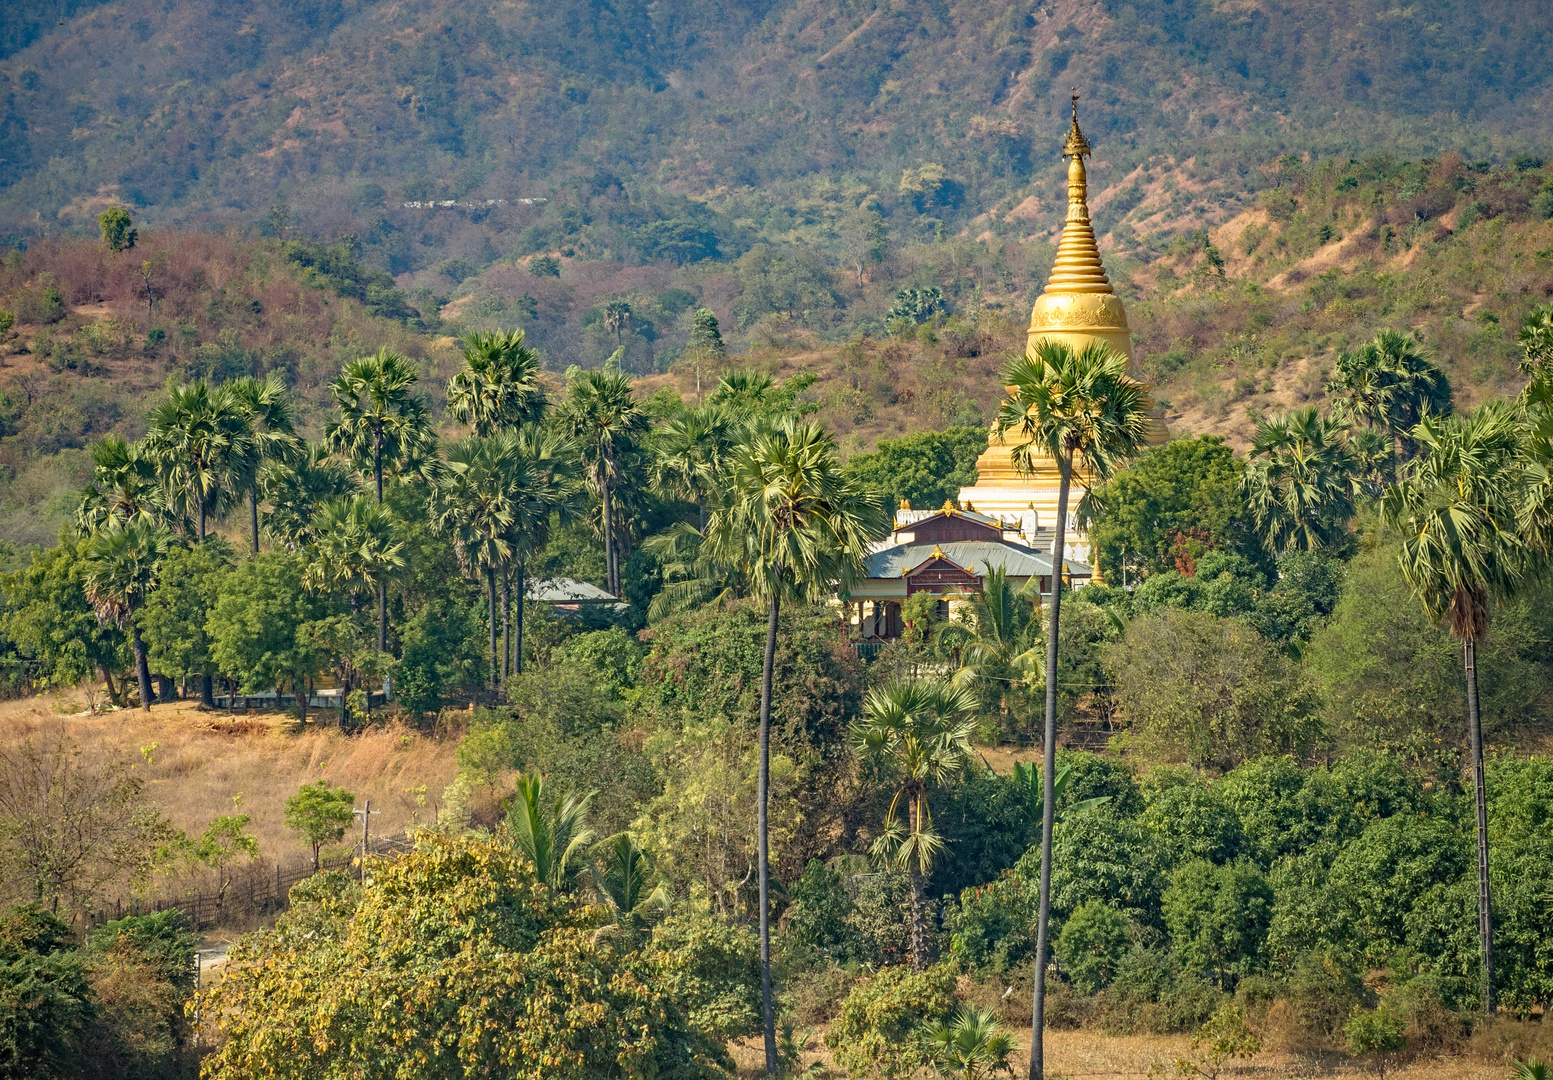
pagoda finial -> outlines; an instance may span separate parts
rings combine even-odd
[[[1069,135],[1063,151],[1063,157],[1079,157],[1091,155],[1091,147],[1080,130],[1077,114],[1077,103],[1079,99],[1078,89],[1074,86],[1071,90],[1072,114],[1072,121]]]

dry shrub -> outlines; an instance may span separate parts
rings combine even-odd
[[[786,979],[782,994],[782,1010],[798,1025],[807,1026],[829,1022],[836,1014],[856,980],[854,974],[835,965],[822,968],[804,968],[794,972]]]
[[[1476,1023],[1466,1044],[1467,1053],[1477,1058],[1508,1063],[1514,1060],[1525,1060],[1531,1057],[1546,1059],[1553,1056],[1553,1026],[1546,1014],[1541,1021],[1498,1016]]]

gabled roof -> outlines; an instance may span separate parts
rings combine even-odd
[[[932,559],[936,551],[957,566],[979,576],[985,575],[990,568],[1001,567],[1011,577],[1025,578],[1050,575],[1052,559],[1049,554],[1009,542],[962,541],[937,544],[925,543],[900,544],[874,553],[865,560],[865,577],[872,579],[901,578]],[[1087,564],[1069,558],[1066,562],[1067,573],[1081,577],[1088,577],[1092,571]]]
[[[552,578],[529,583],[524,594],[530,600],[541,603],[560,604],[619,604],[622,608],[626,606],[618,597],[590,583],[568,578]]]

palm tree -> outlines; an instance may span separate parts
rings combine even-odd
[[[955,684],[979,692],[985,709],[1006,720],[1016,714],[1022,691],[1044,676],[1039,613],[1039,579],[1033,577],[1021,588],[1009,581],[1004,567],[989,567],[981,592],[968,600],[960,617],[941,626],[937,642],[959,660],[953,679]]]
[[[1534,306],[1524,319],[1518,333],[1518,342],[1524,353],[1519,364],[1521,371],[1531,377],[1533,384],[1545,383],[1553,367],[1553,303]]]
[[[1038,1076],[1041,1068],[1053,826],[1058,654],[1062,564],[1069,497],[1076,457],[1082,457],[1091,485],[1107,481],[1123,462],[1141,450],[1149,431],[1148,400],[1141,385],[1127,375],[1127,358],[1101,343],[1092,343],[1077,353],[1066,343],[1048,338],[1035,345],[1027,356],[1012,363],[1004,376],[1011,395],[1001,406],[993,430],[1000,439],[1012,431],[1020,440],[1010,455],[1017,470],[1031,473],[1039,456],[1057,461],[1060,479],[1053,556],[1051,601],[1045,665],[1044,792],[1037,938],[1032,1020],[1031,1073]]]
[[[75,528],[80,535],[87,536],[109,525],[140,521],[158,525],[175,524],[158,481],[156,464],[139,444],[131,444],[114,435],[108,435],[92,446],[93,483],[82,491],[75,516]]]
[[[1040,768],[1015,761],[1010,779],[1011,783],[1023,797],[1026,805],[1027,818],[1037,829],[1044,818],[1044,790],[1043,773]],[[1054,825],[1060,825],[1068,813],[1080,813],[1109,803],[1113,796],[1097,796],[1075,802],[1066,810],[1054,811]],[[1053,797],[1058,803],[1071,778],[1072,765],[1068,764],[1058,770],[1053,785]]]
[[[964,770],[972,752],[969,740],[979,702],[969,691],[935,679],[895,682],[870,692],[864,700],[864,717],[853,725],[853,738],[860,756],[889,770],[895,778],[895,789],[883,830],[872,846],[873,854],[909,870],[911,893],[911,964],[918,972],[928,967],[926,911],[922,885],[944,843],[934,826],[928,796],[931,785],[944,783]],[[903,826],[899,813],[904,802],[907,817]]]
[[[448,446],[433,493],[430,507],[434,525],[451,539],[466,574],[484,578],[487,585],[492,690],[498,688],[501,665],[498,652],[497,577],[513,553],[509,534],[514,525],[516,504],[531,477],[525,465],[513,452],[510,438],[483,439],[473,435]]]
[[[305,448],[291,462],[273,462],[260,473],[259,482],[261,495],[269,505],[267,530],[289,550],[295,552],[312,544],[316,536],[315,523],[319,509],[329,502],[351,496],[357,489],[357,483],[348,467],[334,460],[326,446],[313,445]]]
[[[619,833],[600,844],[601,863],[593,868],[594,887],[600,898],[613,912],[613,927],[634,938],[647,928],[654,919],[668,912],[671,896],[665,882],[653,880],[656,876],[650,856],[626,833]]]
[[[554,891],[566,891],[573,888],[584,867],[580,856],[596,835],[586,824],[587,810],[593,796],[592,792],[580,797],[573,793],[552,795],[542,775],[534,771],[518,775],[516,792],[507,809],[506,823],[515,845],[533,864],[539,881]]]
[[[152,410],[143,449],[154,462],[170,498],[189,507],[197,521],[199,541],[206,538],[208,517],[222,512],[231,496],[233,482],[253,467],[259,452],[248,413],[237,397],[225,387],[211,389],[203,379],[171,390],[167,400]]]
[[[614,532],[612,489],[617,477],[620,456],[648,429],[648,420],[632,393],[632,383],[628,376],[600,371],[585,371],[572,381],[561,415],[562,426],[577,441],[588,482],[601,498],[601,521],[605,547],[607,588],[613,595],[620,595],[620,570]]]
[[[1426,415],[1447,415],[1451,408],[1451,386],[1444,372],[1420,354],[1412,337],[1393,330],[1382,330],[1369,342],[1339,357],[1333,378],[1328,383],[1327,392],[1334,396],[1334,411],[1339,421],[1348,424],[1361,424],[1382,429],[1392,441],[1398,460],[1410,457],[1414,449],[1408,433]]]
[[[93,536],[88,546],[85,586],[86,596],[103,622],[130,629],[142,707],[149,712],[153,698],[150,673],[139,624],[135,617],[156,582],[162,560],[169,550],[170,537],[166,530],[144,521],[133,521],[123,524],[108,525]]]
[[[1259,421],[1240,487],[1266,550],[1276,555],[1291,547],[1306,550],[1328,546],[1343,534],[1353,512],[1357,464],[1343,437],[1343,425],[1320,414],[1314,406]]]
[[[551,428],[530,423],[510,438],[510,453],[516,457],[519,467],[514,473],[511,522],[506,535],[511,560],[516,566],[518,604],[512,652],[516,671],[522,674],[523,614],[527,558],[545,547],[549,539],[552,516],[558,511],[569,514],[580,485],[573,468],[569,442],[560,433]],[[511,622],[511,591],[505,566],[503,572],[503,629]],[[507,670],[508,642],[503,642],[503,680]]]
[[[448,412],[457,419],[470,424],[475,434],[484,437],[542,418],[545,405],[544,393],[539,381],[540,364],[538,354],[524,345],[525,331],[520,328],[505,334],[498,332],[472,333],[461,341],[465,368],[449,381],[447,395]]]
[[[238,488],[246,491],[249,503],[252,553],[259,553],[259,488],[262,469],[267,463],[287,461],[301,446],[295,434],[296,412],[294,403],[283,379],[277,373],[265,378],[245,377],[234,380],[225,387],[248,416],[255,452],[244,459],[243,467],[234,478]]]
[[[685,412],[668,420],[655,432],[650,479],[653,486],[661,493],[696,504],[698,512],[698,530],[705,531],[707,503],[715,497],[728,455],[740,429],[739,423],[729,411],[717,405],[708,405]]]
[[[633,314],[629,302],[619,299],[615,299],[606,303],[603,312],[603,321],[606,329],[616,334],[617,340],[617,350],[623,348],[622,332],[630,326]]]
[[[1424,451],[1382,501],[1385,518],[1404,535],[1399,561],[1408,585],[1427,613],[1462,642],[1477,822],[1479,932],[1482,955],[1483,1008],[1492,1012],[1494,992],[1485,781],[1475,653],[1487,627],[1490,600],[1512,594],[1527,568],[1528,548],[1523,536],[1527,508],[1518,504],[1521,438],[1516,413],[1507,403],[1486,405],[1465,418],[1426,418],[1410,433]],[[1546,532],[1534,542],[1545,542]]]
[[[318,591],[340,587],[382,596],[387,583],[405,569],[404,548],[393,513],[364,495],[331,500],[320,508],[313,522],[312,556],[303,577],[309,588]]]
[[[727,484],[728,503],[712,513],[707,532],[709,553],[724,562],[740,564],[757,595],[766,600],[769,609],[760,701],[757,794],[757,842],[763,1007],[767,1072],[774,1076],[778,1068],[770,970],[768,822],[770,713],[774,662],[781,599],[815,601],[848,587],[859,573],[871,539],[884,533],[890,521],[877,496],[841,473],[835,441],[816,424],[790,421],[753,431],[732,457]]]
[[[999,1026],[994,1010],[979,1010],[963,1004],[957,1011],[952,1023],[941,1021],[925,1031],[925,1039],[934,1063],[945,1075],[963,1080],[980,1080],[1000,1071],[1013,1072],[1007,1060],[1013,1048],[1012,1038]]]
[[[350,362],[331,385],[338,415],[325,432],[326,445],[369,471],[374,480],[377,503],[382,504],[385,463],[401,464],[425,449],[430,437],[425,404],[413,391],[419,376],[410,360],[385,348],[374,355]],[[386,585],[380,584],[378,596],[378,651],[387,650],[387,620]]]
[[[642,547],[658,559],[664,585],[649,604],[648,616],[651,621],[658,621],[672,615],[748,594],[748,584],[740,563],[721,559],[707,542],[703,531],[685,522],[679,522],[644,541]]]

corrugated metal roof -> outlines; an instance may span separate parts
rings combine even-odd
[[[866,576],[871,579],[900,578],[908,571],[929,560],[937,547],[952,562],[979,575],[985,575],[991,568],[1002,567],[1009,576],[1023,578],[1051,574],[1051,555],[1017,545],[987,541],[961,541],[957,542],[904,544],[871,554],[865,561]],[[1091,572],[1088,565],[1070,558],[1067,562],[1068,573],[1086,577]]]
[[[619,599],[605,590],[590,583],[568,578],[553,578],[530,583],[524,593],[529,600],[546,603],[620,603]]]

